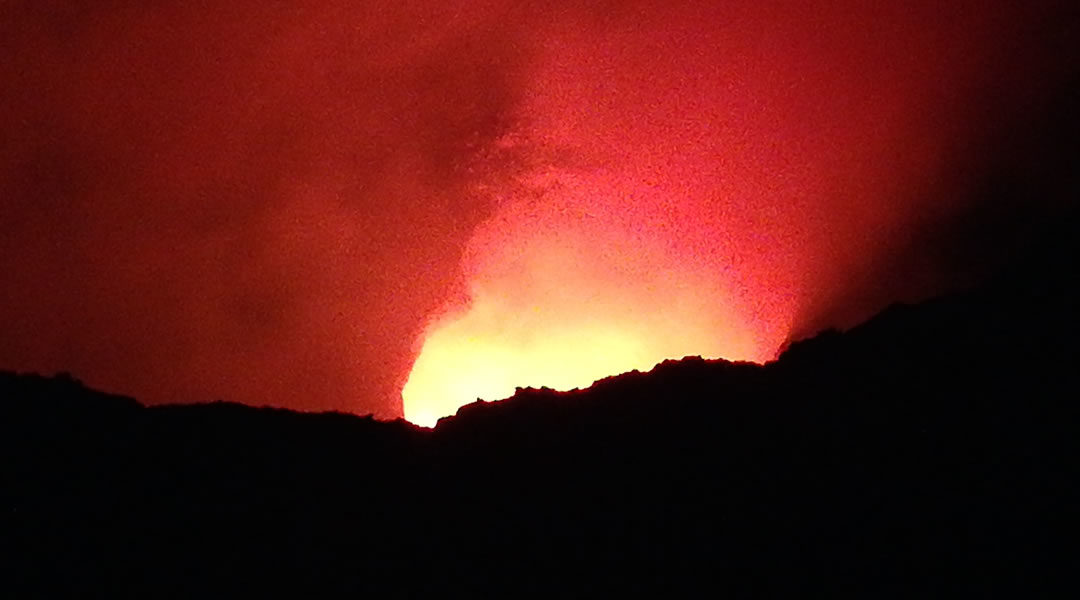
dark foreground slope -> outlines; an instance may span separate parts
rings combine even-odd
[[[312,415],[226,404],[145,409],[133,400],[97,393],[70,379],[0,374],[0,417],[2,544],[7,551],[0,587],[33,595],[180,597],[283,591],[298,594],[377,591],[381,595],[500,593],[508,598],[543,592],[561,597],[616,592],[856,594],[863,597],[911,596],[912,591],[951,595],[1066,595],[1079,589],[1075,538],[1068,525],[1078,507],[1078,411],[1076,402],[1075,223],[1065,218],[990,286],[916,306],[898,306],[850,332],[825,334],[792,346],[779,361],[764,367],[689,359],[606,380],[581,393],[524,390],[508,402],[470,405],[433,431],[339,414]]]

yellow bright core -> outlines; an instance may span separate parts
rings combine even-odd
[[[626,315],[606,314],[589,311],[576,315],[534,307],[520,312],[508,309],[499,302],[483,297],[475,298],[468,312],[435,326],[429,333],[402,392],[405,419],[422,426],[434,426],[439,418],[455,414],[459,407],[479,399],[491,401],[511,397],[517,387],[547,387],[562,391],[586,387],[601,378],[634,370],[647,370],[666,359],[714,352],[736,357],[751,355],[753,349],[746,339],[741,346],[728,336],[728,348],[718,348],[714,332],[689,318],[681,319],[658,313],[628,319]]]

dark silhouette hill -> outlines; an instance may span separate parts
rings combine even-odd
[[[912,306],[898,305],[848,332],[831,331],[792,344],[777,361],[764,366],[690,358],[603,380],[586,390],[564,393],[526,388],[505,402],[468,404],[433,430],[342,414],[307,414],[224,403],[146,408],[132,399],[95,392],[70,377],[0,373],[0,441],[4,596],[188,597],[266,593],[440,596],[751,595],[910,597],[914,594],[959,597],[1072,595],[1078,563],[1072,524],[1080,498],[1076,356],[1076,216],[1065,210],[1048,217],[1022,252],[989,284]]]

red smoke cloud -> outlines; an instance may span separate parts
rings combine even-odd
[[[767,360],[788,337],[828,325],[849,325],[890,301],[933,294],[966,275],[919,243],[925,231],[947,240],[950,224],[979,209],[977,191],[1005,146],[1075,70],[1067,5],[1005,3],[873,5],[855,2],[803,3],[607,2],[586,11],[558,1],[524,9],[511,2],[349,2],[71,3],[7,2],[0,9],[0,37],[8,60],[0,62],[0,203],[1,367],[28,370],[68,370],[93,384],[155,402],[224,399],[253,403],[400,416],[400,391],[425,341],[472,309],[488,307],[512,340],[546,333],[564,347],[587,345],[587,332],[602,320],[611,348],[642,339],[662,352]]]
[[[405,414],[425,424],[476,398],[495,399],[512,395],[514,385],[585,386],[600,377],[691,354],[760,361],[771,358],[791,334],[815,325],[847,325],[887,302],[940,289],[936,272],[882,273],[880,263],[893,259],[911,231],[967,208],[961,175],[944,173],[978,160],[988,117],[1002,118],[1030,99],[1029,91],[1010,85],[990,99],[979,95],[987,86],[1019,76],[1029,65],[1000,41],[1017,39],[1017,13],[904,6],[885,8],[831,2],[828,7],[750,5],[718,8],[695,5],[676,10],[644,4],[595,28],[574,19],[548,30],[519,108],[526,118],[512,140],[537,158],[504,200],[492,222],[475,234],[471,304],[434,324],[405,392]],[[867,288],[874,278],[912,277],[880,292]],[[827,315],[813,314],[839,297],[849,302]],[[957,142],[968,145],[961,157],[951,155]]]

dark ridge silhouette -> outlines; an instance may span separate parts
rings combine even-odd
[[[266,593],[415,595],[590,596],[611,594],[857,596],[862,597],[1066,595],[1075,592],[1075,539],[1068,526],[1078,507],[1076,369],[1076,211],[1063,210],[1045,223],[1022,255],[989,284],[913,306],[895,306],[861,326],[792,343],[779,360],[764,366],[689,358],[603,380],[586,390],[563,393],[525,388],[504,402],[469,404],[431,430],[342,414],[307,414],[224,403],[146,408],[131,399],[88,390],[72,377],[0,373],[0,433],[5,597],[188,597]]]

